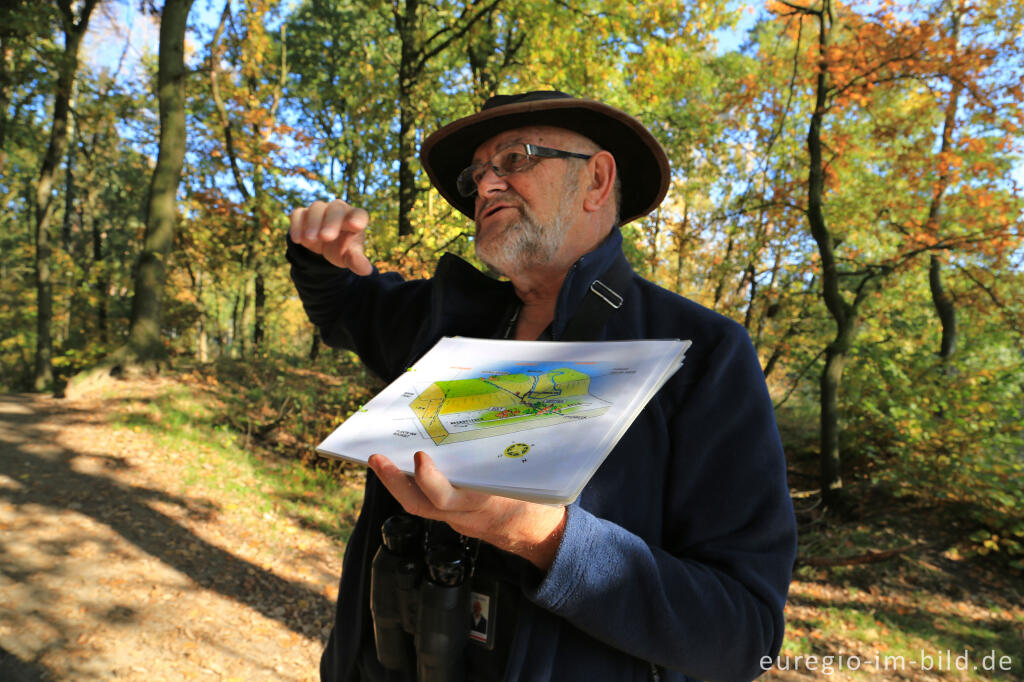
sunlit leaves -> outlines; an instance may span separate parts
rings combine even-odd
[[[312,338],[281,257],[287,214],[296,206],[339,196],[371,212],[369,256],[380,269],[427,277],[445,250],[473,257],[473,225],[431,190],[410,146],[398,140],[403,113],[415,148],[432,130],[474,111],[493,93],[555,88],[609,102],[639,117],[666,146],[674,171],[668,198],[656,213],[623,228],[627,255],[640,273],[744,324],[755,343],[777,403],[816,402],[822,356],[836,329],[820,295],[823,259],[807,230],[808,126],[818,74],[827,73],[823,125],[823,200],[843,297],[851,302],[865,274],[887,272],[883,285],[861,295],[860,328],[844,371],[843,441],[851,469],[884,485],[943,498],[975,502],[987,531],[977,545],[1002,552],[1013,533],[991,518],[1020,505],[1001,477],[1013,477],[1013,429],[1020,425],[1019,356],[1024,330],[1019,164],[1024,114],[1022,103],[1021,4],[990,0],[834,3],[836,23],[824,50],[816,43],[817,17],[799,11],[822,5],[803,0],[769,3],[743,49],[722,53],[714,44],[715,31],[738,18],[725,2],[529,0],[418,2],[412,26],[395,22],[406,2],[315,0],[295,3],[234,0],[220,39],[197,27],[195,67],[189,77],[189,146],[175,253],[171,257],[166,334],[177,352],[208,357],[236,352],[255,327],[256,272],[262,277],[266,334],[290,353],[306,352]],[[134,258],[157,124],[148,83],[108,88],[99,77],[82,77],[75,107],[78,190],[57,300],[62,358],[75,363],[89,353],[74,344],[98,343],[102,309],[112,335],[122,334]],[[24,50],[6,51],[11,76],[3,194],[0,325],[13,331],[0,341],[4,372],[23,365],[33,338],[24,187],[38,171],[53,39],[37,34]],[[941,333],[929,297],[927,265],[932,254],[940,259],[962,339],[947,367],[934,354]],[[404,157],[413,175],[412,234],[399,236],[399,166]],[[487,8],[478,21],[434,52],[469,16]],[[103,258],[87,258],[95,226]],[[421,58],[402,71],[403,44]],[[224,104],[222,111],[213,98],[212,70]]]

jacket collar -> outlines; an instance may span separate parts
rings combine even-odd
[[[561,338],[569,322],[576,313],[594,281],[600,278],[612,265],[621,252],[623,238],[619,229],[613,228],[607,238],[593,250],[579,258],[570,269],[562,283],[556,303],[555,315],[551,326],[552,338],[557,339]]]
[[[435,288],[433,295],[433,308],[435,312],[431,336],[442,334],[484,337],[493,337],[511,317],[519,303],[511,283],[494,279],[482,273],[466,261],[450,253],[443,256],[435,272],[435,278],[442,286]],[[569,322],[576,313],[594,281],[606,272],[621,252],[623,239],[619,229],[613,229],[607,238],[593,250],[579,258],[569,270],[561,286],[556,303],[555,317],[551,325],[552,338],[557,340],[562,337]]]

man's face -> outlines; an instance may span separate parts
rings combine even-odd
[[[475,244],[478,257],[490,267],[506,275],[513,275],[526,269],[550,264],[564,247],[580,214],[580,162],[566,159],[543,159],[527,171],[498,177],[488,169],[477,186],[475,223],[477,228]],[[587,139],[568,131],[551,127],[529,127],[502,132],[477,148],[473,162],[486,162],[497,152],[515,143],[529,143],[583,153],[591,153]]]

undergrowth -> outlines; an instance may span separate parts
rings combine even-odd
[[[225,359],[212,364],[181,364],[165,376],[172,381],[153,399],[117,396],[116,388],[106,396],[115,407],[110,419],[114,426],[151,432],[159,446],[169,453],[188,453],[185,485],[209,483],[236,501],[225,504],[255,504],[269,518],[283,513],[301,525],[346,542],[361,504],[363,468],[317,456],[314,448],[333,428],[369,398],[375,383],[348,354],[330,354],[317,363],[300,363],[290,358],[263,357],[247,360]]]

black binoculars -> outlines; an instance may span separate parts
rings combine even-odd
[[[421,518],[406,515],[388,517],[381,527],[383,543],[372,560],[370,602],[378,662],[386,669],[410,673],[415,670],[417,682],[463,682],[465,673],[464,650],[470,632],[469,585],[473,561],[464,538],[459,536],[436,543]]]

